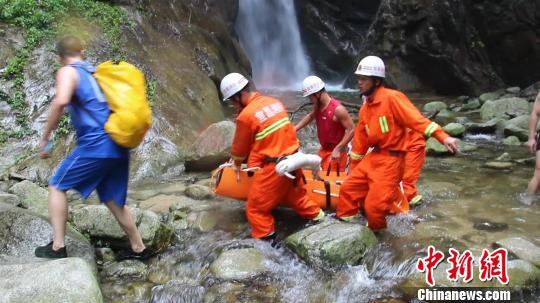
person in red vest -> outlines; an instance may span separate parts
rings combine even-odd
[[[318,76],[310,76],[305,78],[302,84],[302,89],[303,97],[308,97],[309,101],[313,104],[313,110],[302,119],[295,127],[296,131],[300,130],[314,120],[316,121],[318,137],[320,144],[319,156],[322,158],[321,163],[322,170],[326,170],[330,165],[330,169],[344,171],[347,164],[347,153],[346,149],[347,145],[351,140],[354,134],[354,124],[345,107],[341,105],[341,102],[329,95],[325,89],[325,84]]]

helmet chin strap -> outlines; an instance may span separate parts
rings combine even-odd
[[[320,111],[321,105],[320,107],[321,103],[322,92],[317,93],[320,94],[317,97],[316,105],[318,110]]]

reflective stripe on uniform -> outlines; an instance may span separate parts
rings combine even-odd
[[[433,122],[431,122],[428,126],[424,132],[424,135],[428,137],[431,137],[432,133],[436,131],[439,126],[437,123]]]
[[[256,140],[260,140],[264,138],[272,133],[276,131],[280,128],[290,123],[288,116],[275,122],[260,132],[256,134],[255,139]]]
[[[369,126],[366,124],[364,125],[366,133],[369,135]]]
[[[358,160],[363,158],[363,155],[355,153],[351,151],[350,153],[350,157],[353,159]]]
[[[389,132],[389,128],[386,116],[382,116],[380,117],[379,118],[379,122],[381,129],[382,133],[386,133]]]

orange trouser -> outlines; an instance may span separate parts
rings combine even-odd
[[[333,171],[337,171],[338,165],[340,171],[344,171],[346,167],[347,163],[348,157],[347,153],[343,151],[341,152],[340,153],[340,158],[334,161],[331,161],[331,157],[332,151],[330,150],[326,150],[321,148],[320,150],[319,148],[319,155],[321,158],[321,167],[323,171],[327,170],[329,165],[331,165],[331,170]]]
[[[369,227],[374,230],[386,228],[386,220],[385,216],[390,213],[392,204],[393,203],[400,200],[399,183],[403,174],[404,164],[404,155],[393,155],[383,152],[372,152],[367,154],[353,170],[349,174],[340,188],[340,196],[336,212],[337,217],[343,218],[357,215],[360,208],[364,209],[365,214]]]
[[[403,187],[407,200],[410,201],[417,196],[417,192],[416,183],[421,173],[426,156],[424,147],[422,147],[407,151],[405,158],[405,167],[403,176],[402,181]]]
[[[252,185],[247,201],[246,208],[246,214],[249,222],[252,228],[252,237],[259,238],[266,236],[274,232],[275,228],[275,221],[271,211],[279,205],[287,206],[293,209],[302,217],[309,219],[315,218],[321,210],[319,204],[308,198],[303,179],[301,170],[297,170],[294,174],[297,178],[293,180],[285,176],[279,176],[275,171],[275,163],[267,163],[258,174]]]

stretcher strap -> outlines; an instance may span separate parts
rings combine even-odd
[[[331,159],[327,169],[326,176],[329,176],[331,171],[332,163],[333,160]],[[340,171],[339,160],[336,161],[337,174],[338,178],[340,175]]]
[[[331,192],[330,185],[329,181],[326,181],[325,179],[324,183],[326,194],[326,209],[331,209]]]

